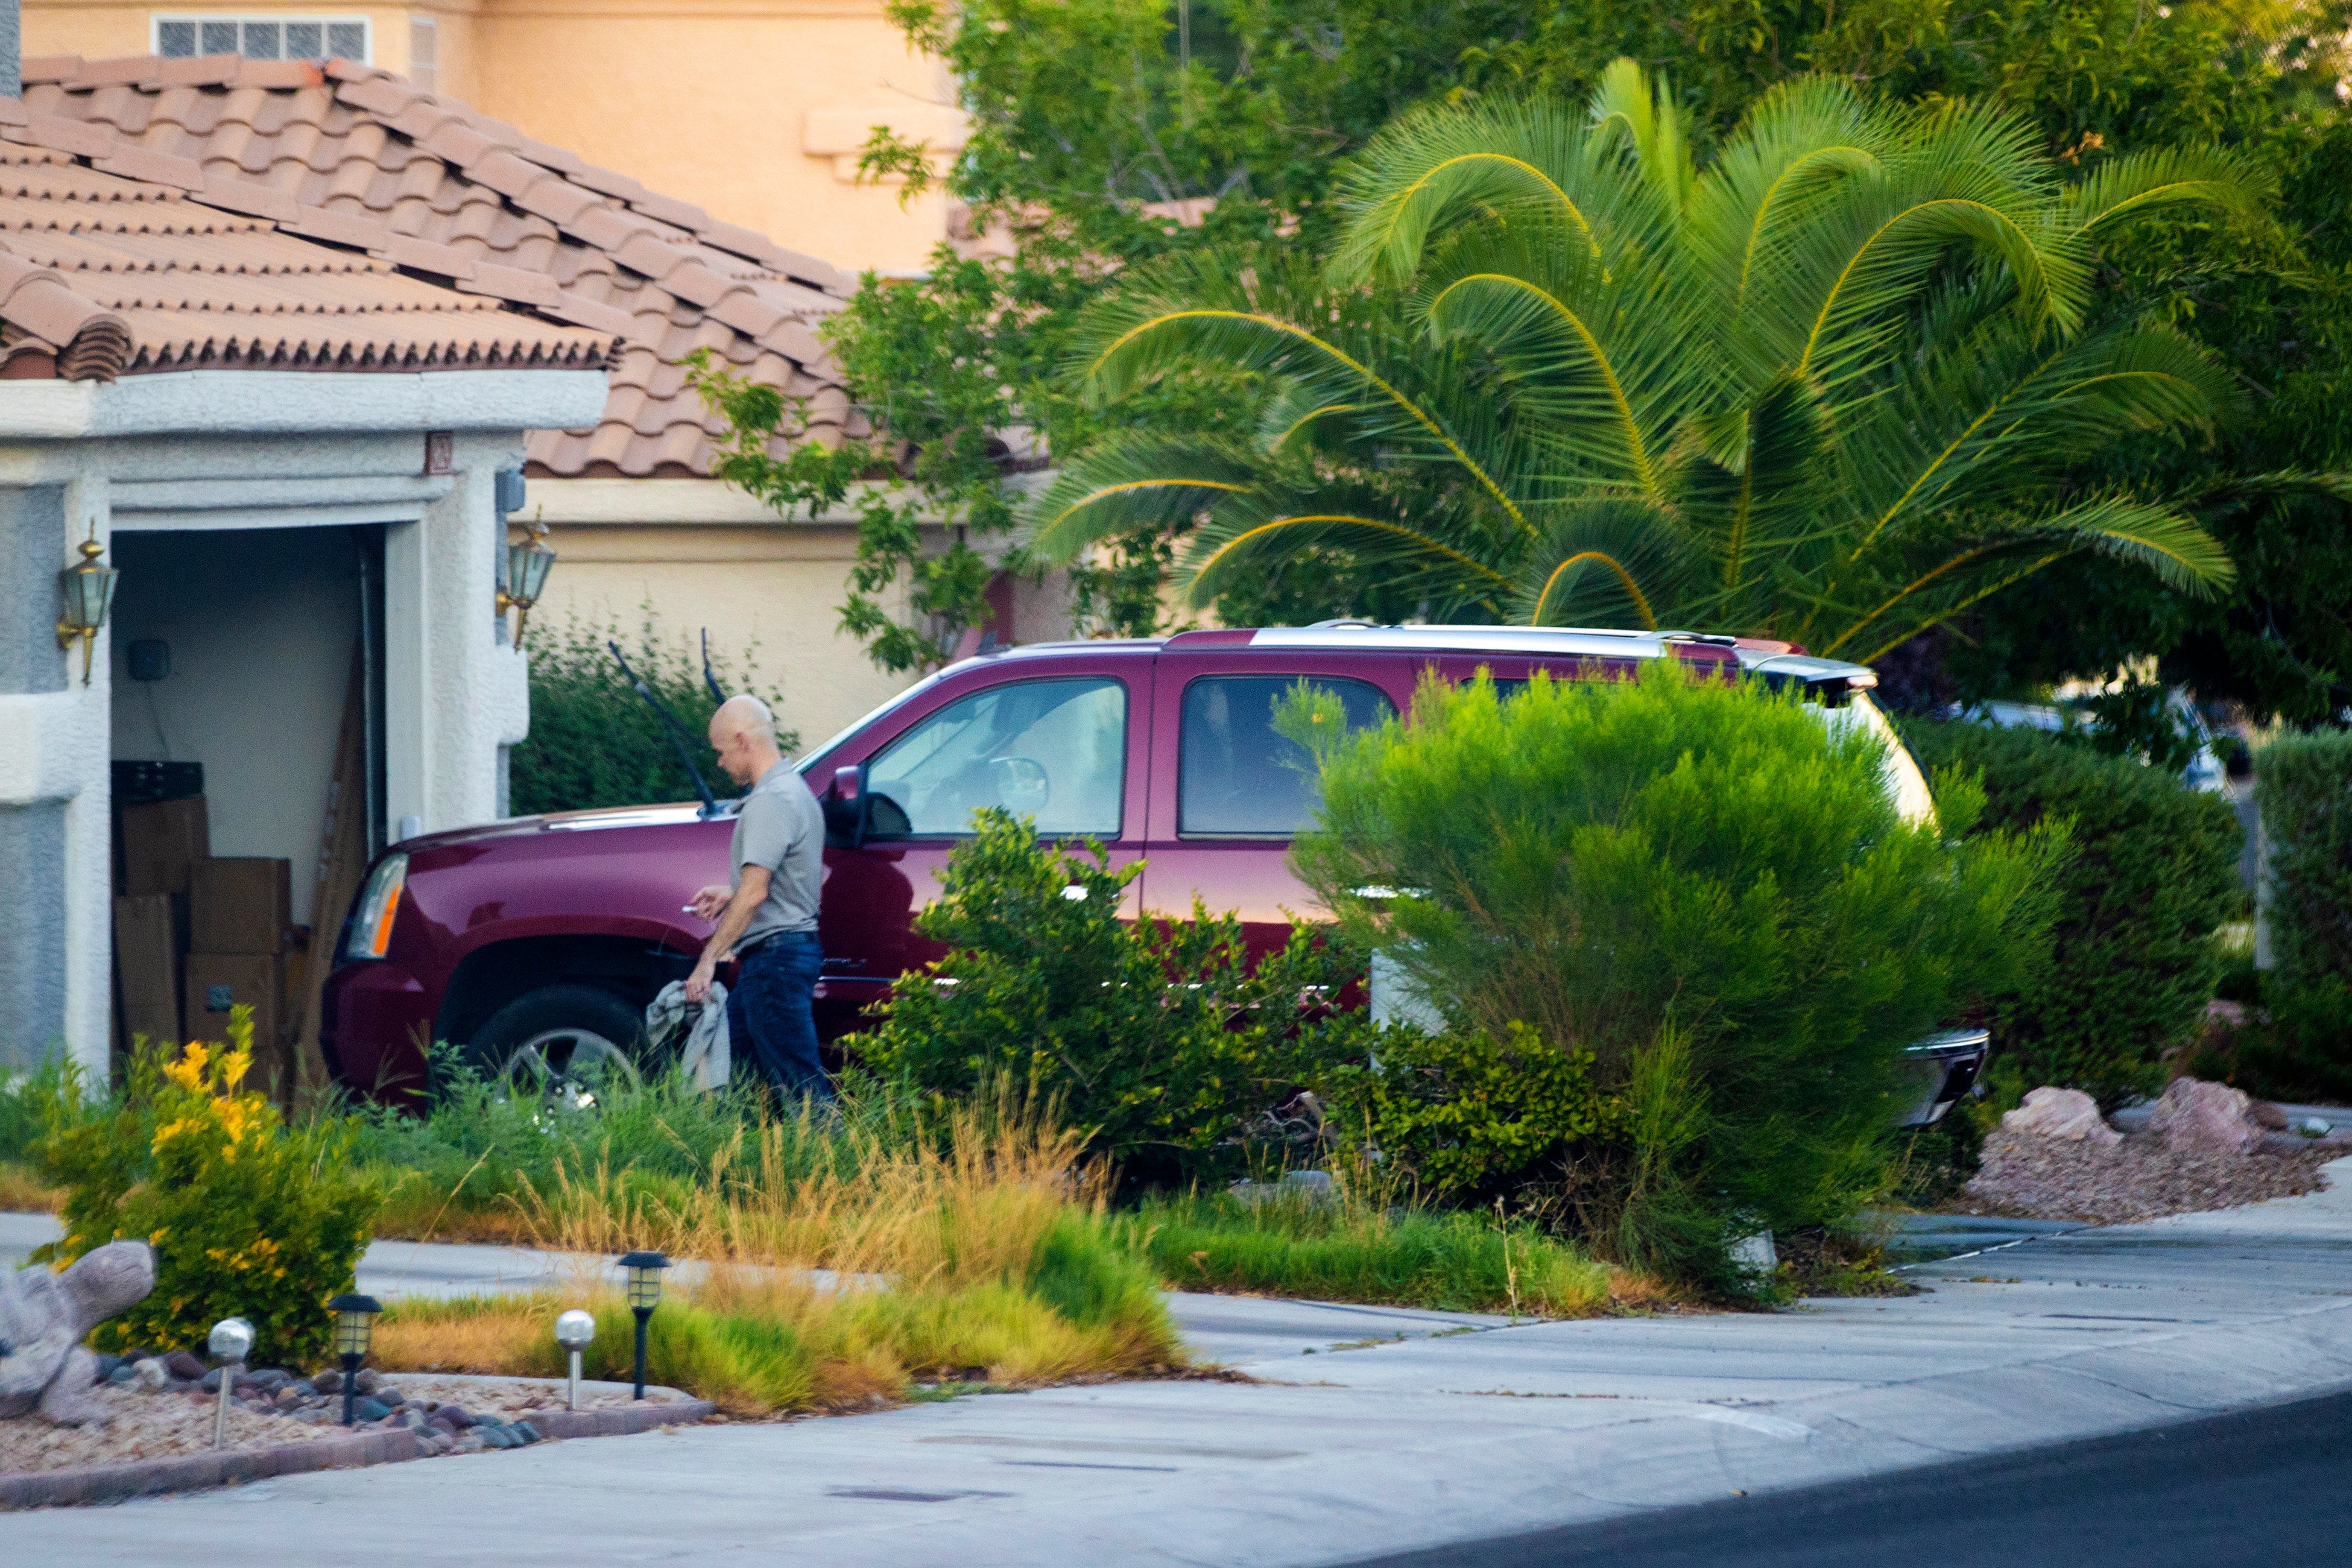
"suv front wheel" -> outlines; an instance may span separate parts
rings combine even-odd
[[[478,1028],[465,1059],[488,1084],[508,1096],[538,1100],[550,1107],[581,1108],[593,1105],[607,1087],[637,1086],[643,1080],[635,1055],[643,1046],[643,1016],[614,994],[590,984],[566,984],[540,987],[505,1004]]]

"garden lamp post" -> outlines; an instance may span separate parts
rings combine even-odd
[[[208,1346],[211,1354],[223,1363],[219,1369],[220,1382],[215,1403],[216,1414],[215,1441],[215,1450],[227,1447],[228,1413],[233,1396],[233,1384],[241,1372],[255,1339],[255,1330],[248,1321],[233,1316],[217,1322],[209,1332]]]
[[[573,1308],[560,1314],[555,1322],[554,1332],[558,1342],[568,1352],[569,1373],[567,1409],[577,1411],[583,1351],[593,1339],[595,1325],[593,1317],[586,1311]]]
[[[336,1315],[335,1345],[342,1373],[343,1426],[355,1426],[356,1377],[369,1349],[374,1319],[383,1309],[373,1297],[358,1294],[343,1294],[330,1300],[329,1307]]]
[[[662,1274],[670,1265],[665,1255],[655,1251],[635,1251],[618,1260],[625,1274],[625,1296],[635,1319],[635,1400],[644,1400],[646,1384],[647,1322],[662,1293]]]

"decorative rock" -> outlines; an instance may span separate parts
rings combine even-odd
[[[136,1366],[129,1363],[117,1365],[106,1379],[110,1384],[118,1385],[129,1385],[136,1380],[138,1374]]]
[[[462,1432],[475,1424],[475,1418],[462,1407],[453,1404],[442,1404],[431,1413],[431,1419],[436,1423],[447,1424],[453,1430]]]
[[[372,1397],[362,1396],[355,1401],[353,1408],[353,1418],[360,1423],[372,1423],[381,1421],[391,1413],[389,1408]]]
[[[362,1368],[356,1374],[353,1380],[354,1385],[361,1394],[371,1395],[376,1392],[382,1381],[378,1373],[373,1368]]]
[[[117,1355],[100,1353],[95,1357],[96,1364],[92,1382],[103,1383],[111,1381],[113,1373],[125,1363],[126,1358]]]
[[[201,1381],[207,1371],[203,1361],[192,1352],[184,1350],[173,1350],[161,1358],[174,1379],[184,1381]]]
[[[87,1392],[96,1381],[97,1359],[79,1343],[92,1327],[143,1299],[154,1287],[153,1254],[144,1242],[113,1242],[89,1251],[60,1273],[37,1265],[0,1279],[0,1339],[9,1349],[0,1359],[0,1418],[37,1413],[58,1425],[80,1425],[106,1420],[108,1409]]]
[[[2248,1107],[2248,1113],[2257,1124],[2265,1130],[2283,1131],[2290,1130],[2286,1113],[2279,1107],[2267,1101],[2252,1100]]]
[[[152,1393],[162,1392],[170,1383],[170,1374],[161,1361],[151,1357],[138,1360],[131,1366],[131,1382],[142,1391]]]
[[[2095,1100],[2080,1091],[2042,1086],[2028,1092],[2021,1106],[2004,1114],[2001,1125],[2004,1131],[2112,1147],[2122,1142],[2121,1135],[2106,1125],[2099,1114]]]
[[[310,1381],[314,1392],[322,1394],[339,1394],[341,1389],[341,1374],[339,1370],[331,1368],[314,1374]]]
[[[515,1423],[513,1428],[523,1439],[526,1444],[537,1443],[543,1440],[543,1435],[530,1423],[527,1421]]]
[[[2170,1083],[2149,1117],[2148,1130],[2174,1148],[2192,1152],[2245,1153],[2259,1145],[2265,1129],[2252,1112],[2252,1102],[2245,1093],[2226,1085],[2183,1078]]]

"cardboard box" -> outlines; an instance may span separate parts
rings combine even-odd
[[[253,954],[283,952],[290,926],[290,861],[283,858],[208,858],[194,861],[191,868],[191,951],[213,954]]]
[[[113,900],[114,953],[125,1046],[142,1036],[151,1043],[178,1044],[181,1039],[180,1018],[181,987],[171,896],[156,894],[117,898]]]
[[[284,965],[279,954],[190,954],[185,966],[184,1031],[188,1039],[225,1043],[234,1005],[253,1007],[256,1070],[266,1073],[276,1057],[283,1031]]]
[[[189,892],[193,863],[210,856],[208,823],[205,798],[199,796],[127,807],[121,811],[122,891],[126,896]]]

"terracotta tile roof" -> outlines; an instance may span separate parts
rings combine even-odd
[[[24,62],[26,126],[0,125],[0,137],[74,153],[88,137],[96,168],[181,184],[194,201],[274,220],[278,229],[360,248],[377,260],[624,340],[603,422],[592,430],[533,433],[531,471],[558,476],[700,476],[709,473],[718,425],[684,384],[684,356],[705,347],[741,374],[804,400],[812,439],[866,434],[813,328],[845,301],[853,281],[832,268],[529,137],[457,101],[421,92],[384,70],[349,62],[258,62],[228,56],[170,60],[150,56],[100,61],[52,58]]]
[[[456,368],[598,368],[616,348],[613,334],[560,324],[488,296],[468,295],[405,274],[388,261],[283,233],[273,219],[215,208],[190,195],[200,178],[191,167],[169,184],[95,167],[86,155],[0,141],[0,378],[113,379],[125,374],[201,368],[403,371]],[[16,129],[0,105],[0,139]]]

